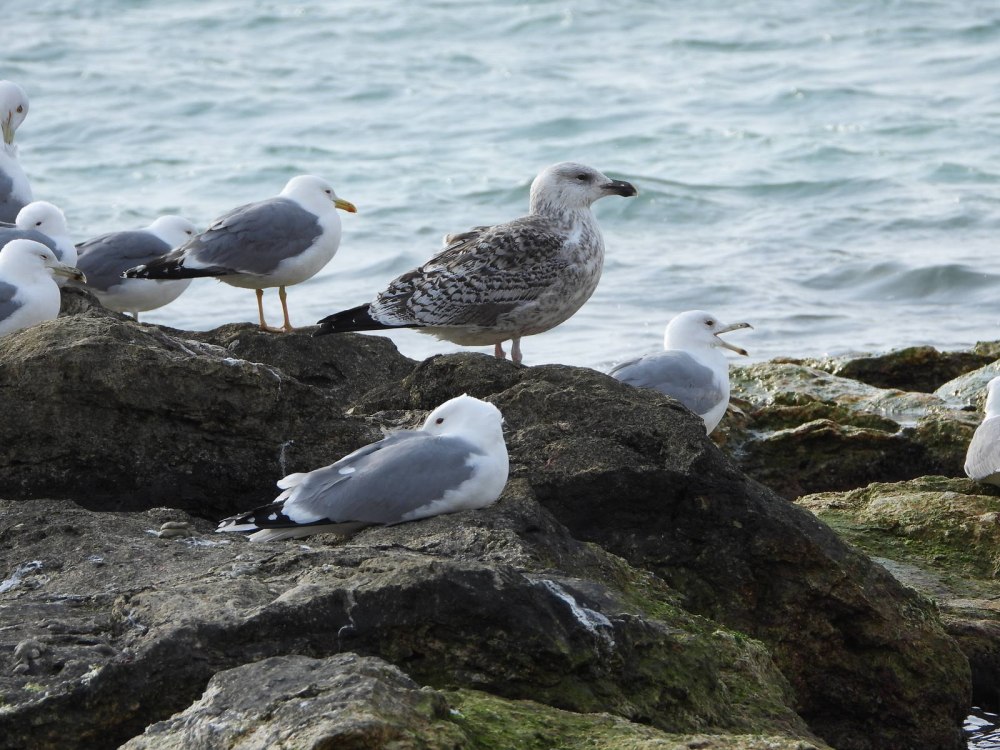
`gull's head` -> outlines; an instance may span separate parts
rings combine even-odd
[[[52,250],[41,243],[32,240],[18,239],[10,242],[0,250],[0,260],[5,268],[11,268],[20,273],[31,274],[45,269],[53,276],[61,276],[82,282],[86,281],[83,272],[74,267],[66,265],[58,260]]]
[[[69,234],[65,216],[61,210],[53,204],[46,201],[34,201],[24,206],[19,212],[15,220],[15,225],[22,230],[34,230],[53,238],[60,238]]]
[[[351,213],[356,213],[357,209],[352,203],[337,196],[333,188],[322,178],[312,175],[301,175],[290,179],[282,191],[281,196],[297,202],[305,208],[318,215],[328,211],[330,202],[338,209]]]
[[[616,195],[628,197],[637,195],[637,190],[628,182],[611,179],[595,169],[575,162],[564,162],[547,167],[533,181],[530,193],[530,213],[543,213],[585,209],[590,207],[594,201],[609,195]]]
[[[705,311],[693,310],[681,313],[671,320],[667,326],[664,337],[664,348],[689,350],[719,347],[729,349],[744,356],[749,356],[747,351],[720,338],[720,334],[744,328],[753,328],[750,324],[744,322],[729,324],[721,323],[717,317]]]
[[[3,79],[0,83],[0,125],[4,143],[8,145],[13,144],[16,131],[27,115],[28,111],[28,98],[23,88],[17,84]]]
[[[464,394],[445,402],[432,411],[425,420],[420,429],[433,434],[457,434],[477,442],[481,442],[480,436],[499,436],[502,442],[502,433],[503,417],[497,407],[485,401]]]
[[[181,246],[197,234],[197,229],[191,222],[177,215],[165,215],[157,219],[148,227],[148,231],[167,244],[172,249]]]

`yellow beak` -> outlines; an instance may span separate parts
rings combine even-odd
[[[86,279],[85,275],[80,269],[60,263],[49,268],[54,276],[62,276],[81,282],[85,283]]]
[[[338,198],[334,199],[334,205],[338,208],[344,211],[352,213],[356,213],[357,211],[356,207],[351,202]]]

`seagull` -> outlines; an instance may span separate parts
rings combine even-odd
[[[17,84],[10,81],[0,80],[0,129],[3,141],[0,145],[0,222],[13,223],[19,210],[33,199],[29,182],[17,159],[18,148],[14,143],[15,133],[28,114],[28,98],[25,91]]]
[[[53,276],[61,276],[83,280],[84,276],[79,270],[60,262],[51,249],[39,242],[23,239],[16,239],[7,243],[0,251],[0,337],[57,317],[60,309],[61,295]]]
[[[233,286],[256,290],[260,330],[274,332],[294,330],[289,318],[285,287],[300,283],[312,277],[332,259],[340,244],[341,224],[336,208],[353,213],[357,211],[353,204],[338,197],[331,186],[317,176],[301,175],[291,179],[278,196],[239,207],[218,218],[207,230],[165,256],[127,270],[126,277],[149,279],[180,279],[200,277],[214,277]],[[267,326],[263,310],[263,288],[278,287],[285,325],[280,329]]]
[[[59,208],[46,201],[34,201],[24,206],[18,213],[13,227],[0,227],[0,245],[15,239],[29,239],[40,242],[50,248],[61,263],[75,268],[77,259],[77,250],[70,237],[65,216]],[[63,277],[56,279],[58,286],[63,286],[68,280]]]
[[[624,362],[609,371],[612,377],[636,387],[651,388],[676,399],[703,419],[708,435],[716,428],[725,413],[729,402],[730,388],[728,361],[718,348],[726,348],[747,357],[747,351],[719,338],[721,333],[753,327],[747,323],[723,324],[712,314],[697,309],[678,314],[666,327],[664,338],[665,351]]]
[[[118,312],[129,312],[138,321],[139,313],[161,307],[175,300],[191,283],[191,278],[175,280],[124,278],[123,273],[128,269],[140,264],[152,262],[185,243],[197,233],[197,228],[183,217],[167,215],[159,218],[146,228],[108,233],[86,241],[76,246],[79,255],[77,265],[86,275],[88,281],[83,286],[93,292],[105,307]]]
[[[347,536],[368,525],[392,525],[437,515],[488,506],[497,500],[508,479],[509,460],[502,430],[503,419],[498,409],[492,404],[463,394],[436,407],[418,429],[395,432],[376,443],[367,445],[328,466],[310,472],[290,474],[276,484],[283,491],[273,503],[221,521],[217,532],[252,531],[251,541],[271,541],[331,532]]]
[[[972,479],[978,482],[1000,485],[1000,418],[1000,375],[990,380],[987,385],[987,394],[984,420],[977,428],[968,447],[964,469],[966,474]]]
[[[528,215],[502,224],[476,227],[469,231],[445,236],[446,247],[423,265],[394,279],[372,302],[322,318],[317,335],[349,331],[413,328],[463,346],[493,345],[496,358],[505,358],[502,341],[512,340],[511,359],[519,365],[522,361],[520,338],[549,330],[571,317],[590,298],[600,279],[604,256],[604,242],[591,208],[593,202],[608,195],[633,196],[638,192],[631,183],[611,179],[591,167],[567,161],[544,168],[531,185]]]

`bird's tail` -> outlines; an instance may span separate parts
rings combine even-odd
[[[219,266],[211,266],[198,268],[184,266],[184,255],[170,253],[146,264],[127,269],[122,276],[126,278],[155,279],[185,279],[207,277],[217,277],[232,273],[232,269]]]
[[[410,326],[385,324],[374,319],[370,313],[370,305],[366,303],[357,307],[333,314],[318,321],[320,328],[312,335],[316,336],[342,332],[359,331],[382,330]]]

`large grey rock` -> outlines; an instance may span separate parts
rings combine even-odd
[[[339,360],[340,372],[358,369],[363,361],[373,368],[366,379],[357,378],[354,389],[374,386],[401,370],[406,361],[385,340],[329,337],[313,340],[304,334],[281,337],[260,333],[249,326],[227,327],[214,336],[202,333],[198,339],[166,334],[153,326],[141,326],[98,310],[58,319],[5,338],[0,345],[0,434],[0,484],[6,497],[68,496],[94,508],[141,509],[166,505],[209,516],[218,516],[273,499],[275,481],[287,473],[317,468],[382,435],[377,427],[343,414],[351,394],[345,386],[325,390],[307,385],[272,364],[237,356],[254,351],[264,339],[275,362],[292,359],[286,352],[308,345],[314,357]]]
[[[347,651],[382,657],[420,682],[440,688],[472,688],[506,698],[529,699],[578,712],[606,712],[671,731],[751,732],[809,739],[811,735],[792,708],[789,687],[762,645],[679,609],[663,583],[592,546],[577,542],[531,498],[525,482],[514,482],[497,507],[362,533],[348,543],[318,537],[305,544],[255,544],[225,535],[160,538],[154,533],[165,519],[188,520],[195,532],[208,532],[208,524],[163,509],[141,513],[98,513],[53,500],[3,504],[0,565],[11,571],[0,607],[0,686],[7,702],[0,716],[0,748],[111,748],[193,703],[215,673],[262,659],[296,654],[323,657]]]
[[[22,400],[47,404],[37,420],[18,417],[3,435],[30,435],[0,471],[14,486],[7,570],[22,569],[17,613],[38,612],[0,632],[11,654],[16,706],[3,730],[40,732],[53,715],[76,723],[81,741],[129,737],[192,702],[215,672],[286,652],[323,656],[346,650],[383,657],[426,685],[463,686],[580,711],[605,711],[670,729],[724,726],[723,721],[772,732],[776,723],[801,736],[800,715],[816,733],[843,750],[889,747],[958,748],[969,695],[969,667],[930,605],[838,539],[824,524],[747,477],[705,436],[699,419],[665,396],[630,388],[594,371],[565,367],[522,368],[473,354],[430,358],[401,380],[373,372],[364,387],[323,380],[308,362],[310,339],[254,337],[254,363],[231,354],[249,351],[242,332],[223,329],[215,346],[87,311],[8,338],[0,354],[0,407]],[[169,504],[212,519],[273,497],[273,482],[285,471],[315,468],[464,391],[498,404],[508,421],[513,481],[498,506],[488,511],[365,532],[346,546],[320,542],[254,546],[237,539],[223,545],[151,539],[159,514],[102,515],[114,524],[100,546],[79,537],[95,521],[65,505],[45,508],[36,500],[47,487],[101,509]],[[365,336],[318,339],[319,345],[366,359]],[[65,647],[37,638],[49,621],[84,638]],[[46,563],[53,546],[74,552]],[[295,445],[281,466],[279,447]],[[305,385],[282,367],[315,381]],[[746,642],[726,628],[760,639]]]
[[[850,489],[878,481],[898,481],[931,474],[961,475],[966,447],[980,417],[968,409],[968,400],[958,397],[948,383],[933,394],[881,388],[822,370],[802,362],[777,361],[736,368],[732,372],[734,401],[741,409],[723,422],[721,440],[745,472],[790,499],[813,492]],[[849,362],[833,369],[838,373],[851,370]]]
[[[182,714],[148,727],[144,734],[124,744],[122,750],[215,750],[220,748],[269,750],[278,747],[358,749],[391,747],[451,750],[466,743],[463,731],[449,719],[449,705],[442,693],[422,689],[396,668],[379,659],[347,653],[321,660],[300,656],[276,657],[218,673],[211,679],[203,696]]]

